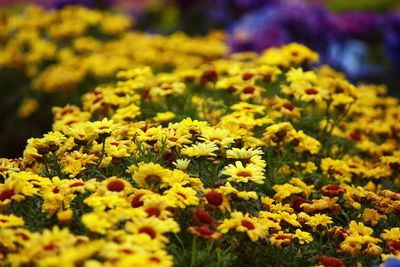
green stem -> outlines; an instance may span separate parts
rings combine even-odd
[[[195,235],[193,238],[192,247],[191,256],[191,260],[190,267],[194,267],[195,265],[196,248],[196,243],[197,239]]]
[[[103,141],[102,152],[101,157],[96,167],[96,169],[98,169],[104,157],[105,151],[105,147],[106,139],[105,137]]]

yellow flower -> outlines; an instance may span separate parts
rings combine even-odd
[[[230,219],[224,219],[221,225],[219,225],[218,229],[222,233],[227,233],[231,229],[235,228],[239,232],[246,232],[250,239],[254,242],[261,238],[265,237],[267,231],[267,227],[261,224],[256,220],[252,218],[247,214],[243,215],[243,213],[235,211],[230,213],[231,217]]]
[[[12,214],[8,215],[6,215],[0,214],[0,228],[5,228],[17,226],[22,226],[24,225],[24,221],[23,219]]]
[[[304,192],[304,189],[285,183],[287,184],[280,185],[276,184],[271,188],[277,192],[274,196],[273,198],[277,200],[281,201],[286,198],[293,194],[296,194]]]
[[[236,161],[235,164],[236,165],[230,164],[223,169],[222,174],[229,176],[228,181],[233,181],[246,183],[249,181],[251,181],[258,184],[263,184],[265,178],[263,174],[263,169],[253,164],[248,164],[244,167],[242,163],[240,161]]]
[[[194,157],[211,156],[218,156],[213,152],[218,151],[218,148],[216,144],[214,143],[198,143],[200,144],[195,144],[189,147],[190,146],[186,146],[181,150],[181,154],[184,155],[186,155],[190,157]]]
[[[375,209],[366,208],[363,213],[362,216],[362,217],[365,222],[370,221],[372,226],[373,226],[377,225],[380,219],[387,219],[387,217],[386,215],[382,215],[378,213]]]
[[[395,227],[388,230],[389,229],[384,229],[382,234],[380,236],[382,239],[387,240],[393,240],[397,241],[400,240],[400,229],[399,227]]]
[[[310,216],[307,220],[306,224],[312,227],[312,229],[315,233],[317,231],[317,227],[322,226],[320,227],[326,228],[328,224],[333,223],[332,218],[323,214],[322,215],[318,213],[313,216]]]
[[[299,230],[301,229],[296,229],[295,235],[293,237],[298,239],[299,244],[309,243],[313,241],[312,235],[310,233],[303,231]]]
[[[132,178],[139,186],[147,188],[151,188],[155,186],[166,185],[169,178],[172,175],[170,170],[163,168],[161,165],[152,163],[153,162],[147,163],[141,162],[138,166],[132,165],[128,168],[127,172],[132,174]]]
[[[39,104],[35,99],[31,98],[26,98],[21,105],[18,110],[18,116],[21,118],[27,118],[39,108]]]
[[[169,242],[168,238],[164,234],[171,232],[178,233],[180,230],[179,224],[177,222],[170,218],[163,220],[157,218],[153,216],[148,218],[134,218],[126,223],[126,230],[131,233],[136,234],[142,234],[147,235],[153,240],[157,240],[163,243],[167,243]]]
[[[196,196],[197,192],[190,187],[184,187],[180,184],[176,184],[171,187],[171,188],[164,192],[164,194],[168,200],[170,200],[172,206],[177,207],[179,207],[183,209],[187,206],[190,205],[198,205],[199,203],[199,198]]]

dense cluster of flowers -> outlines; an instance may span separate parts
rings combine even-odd
[[[242,266],[281,265],[314,266],[372,265],[400,255],[400,197],[399,192],[400,144],[400,107],[397,99],[385,96],[385,86],[367,85],[353,86],[343,75],[326,66],[311,70],[308,65],[318,60],[318,54],[299,44],[293,43],[281,48],[268,49],[260,55],[253,53],[237,53],[228,58],[216,59],[196,67],[179,67],[169,72],[154,72],[150,65],[117,72],[117,82],[102,85],[82,96],[82,108],[72,105],[53,108],[54,119],[53,130],[42,137],[29,139],[22,158],[0,160],[0,171],[3,181],[0,185],[0,248],[2,260],[13,266],[36,264],[43,266],[56,266],[61,262],[66,266],[173,266]]]
[[[150,66],[156,71],[172,68],[191,68],[226,54],[228,50],[222,34],[214,32],[204,37],[190,37],[180,32],[167,36],[138,32],[131,29],[132,19],[125,15],[104,11],[88,9],[81,6],[67,6],[59,10],[47,10],[37,6],[29,6],[15,13],[13,9],[4,10],[0,12],[0,77],[4,82],[1,94],[1,112],[11,114],[18,110],[15,116],[9,118],[9,126],[0,136],[2,141],[8,140],[17,125],[22,124],[22,119],[29,118],[35,111],[50,114],[51,105],[64,105],[68,103],[78,104],[80,95],[90,90],[101,81],[105,82],[113,79],[113,74],[117,71],[143,66]],[[32,122],[24,121],[24,125],[46,125],[51,123],[38,116]],[[7,147],[6,143],[1,143],[1,147]],[[4,157],[7,151],[1,151]]]

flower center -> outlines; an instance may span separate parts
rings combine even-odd
[[[223,200],[222,196],[218,193],[214,191],[208,192],[205,196],[209,204],[216,206],[218,206],[222,204]]]
[[[282,106],[289,110],[292,111],[294,109],[294,105],[288,102],[289,103],[286,103]]]
[[[252,94],[255,90],[255,88],[251,86],[248,86],[243,89],[243,93],[248,94]]]
[[[11,189],[7,189],[9,190],[4,190],[0,195],[0,201],[3,201],[7,199],[12,199],[10,198],[14,195],[14,191]]]
[[[147,217],[149,217],[153,216],[158,217],[160,214],[160,212],[158,208],[152,207],[150,208],[149,208],[145,210],[148,215]]]
[[[115,181],[111,181],[107,186],[107,189],[114,192],[119,192],[123,190],[125,186],[123,182],[118,180],[113,180]]]
[[[146,183],[151,185],[153,184],[155,185],[160,183],[161,179],[158,175],[157,175],[151,174],[153,175],[147,175],[145,179],[144,179]]]
[[[244,172],[241,172],[237,173],[237,176],[244,177],[251,177],[251,174],[248,172],[242,171]]]
[[[156,235],[156,233],[153,228],[146,226],[144,227],[143,227],[139,229],[139,233],[145,233],[151,237],[151,239],[155,239]]]
[[[312,88],[305,90],[306,94],[310,95],[314,95],[318,94],[318,91],[316,89]]]
[[[140,194],[136,196],[132,199],[131,205],[133,208],[137,208],[138,207],[143,206],[143,201],[140,201],[140,199],[143,195],[144,194]]]
[[[246,220],[242,220],[241,224],[249,230],[251,230],[255,229],[255,226],[250,221]]]

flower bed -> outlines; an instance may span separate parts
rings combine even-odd
[[[278,49],[270,49],[259,55],[252,53],[237,54],[196,67],[156,73],[149,67],[141,67],[116,73],[117,81],[96,88],[82,97],[82,109],[76,106],[54,107],[53,131],[40,138],[30,138],[21,159],[2,159],[0,169],[5,182],[0,185],[0,240],[2,256],[5,262],[13,266],[35,264],[46,266],[68,265],[99,266],[242,266],[246,264],[252,266],[339,266],[360,264],[370,266],[400,253],[400,221],[399,168],[400,164],[399,131],[400,106],[397,99],[385,96],[385,86],[367,85],[354,86],[341,74],[327,67],[312,70],[308,65],[318,60],[318,54],[301,45],[293,43]]]
[[[78,6],[67,6],[59,10],[46,10],[38,6],[29,6],[21,10],[8,9],[1,12],[0,61],[0,79],[2,83],[0,111],[9,115],[0,134],[0,156],[16,156],[22,153],[23,148],[18,147],[32,135],[37,137],[43,134],[45,129],[50,130],[51,120],[50,114],[52,105],[79,104],[79,97],[84,93],[90,91],[98,84],[113,81],[114,72],[149,65],[156,71],[178,68],[190,68],[226,54],[227,48],[223,41],[223,36],[219,33],[201,37],[189,37],[181,32],[167,36],[139,32],[131,29],[132,19],[124,15],[105,11],[93,10]],[[16,134],[15,128],[20,129]]]

